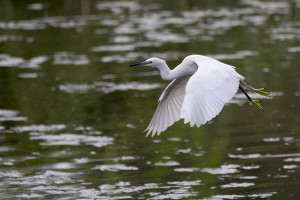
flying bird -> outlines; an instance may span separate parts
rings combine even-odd
[[[191,128],[195,125],[199,127],[218,115],[221,111],[226,103],[230,101],[239,89],[243,92],[251,103],[259,109],[263,111],[263,107],[260,105],[258,100],[253,100],[242,87],[242,85],[255,92],[261,95],[270,96],[268,92],[263,88],[256,89],[248,85],[244,81],[244,77],[235,71],[235,67],[221,62],[215,59],[201,55],[191,55],[184,58],[184,59],[177,67],[172,70],[169,68],[165,60],[158,58],[150,58],[143,62],[129,65],[130,66],[146,66],[159,69],[162,80],[172,81],[165,89],[162,93],[159,99],[159,104],[150,123],[145,131],[147,137],[150,133],[152,137],[156,134],[158,135],[179,120],[184,118],[184,123],[190,123]]]

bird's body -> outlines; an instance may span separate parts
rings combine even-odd
[[[165,89],[158,100],[159,104],[149,125],[145,131],[147,131],[147,136],[152,133],[152,137],[156,134],[158,135],[179,120],[184,118],[184,123],[190,123],[191,127],[195,125],[198,127],[210,120],[219,114],[226,103],[230,101],[236,93],[240,86],[240,82],[243,82],[244,77],[236,72],[234,67],[221,62],[209,57],[200,55],[189,55],[177,67],[172,70],[171,71],[164,60],[157,58],[150,58],[144,62],[131,65],[132,66],[136,66],[140,65],[153,67],[158,69],[163,80],[173,80]],[[253,104],[252,99],[249,97]]]

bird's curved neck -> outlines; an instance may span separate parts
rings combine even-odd
[[[166,63],[165,63],[161,64],[161,65],[157,67],[159,69],[161,77],[164,80],[173,80],[177,77],[175,77],[172,70],[170,70],[170,69]]]

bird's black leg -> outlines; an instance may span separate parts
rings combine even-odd
[[[241,86],[242,85],[239,85],[239,89],[244,93],[247,98],[254,106],[263,111],[263,107],[259,104],[259,100],[253,100],[245,91]]]
[[[249,101],[252,102],[252,98],[247,94],[241,86],[242,85],[239,85],[239,89],[243,92]]]

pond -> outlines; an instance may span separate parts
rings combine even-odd
[[[300,100],[300,3],[296,0],[269,0],[198,1],[192,0],[143,1],[139,0],[113,1],[90,0],[82,1],[65,0],[61,1],[40,0],[34,1],[17,1],[7,0],[0,2],[0,194],[2,199],[216,199],[299,199],[300,177]],[[161,80],[158,71],[144,67],[128,67],[129,64],[140,62],[152,56],[164,58],[173,69],[189,54],[206,55],[236,67],[237,71],[246,77],[247,83],[257,87],[265,87],[271,94],[272,98],[259,98],[266,111],[261,111],[249,104],[243,94],[238,92],[217,117],[199,128],[190,126],[179,121],[159,136],[145,137],[144,131],[151,119],[157,105],[157,100],[168,82]],[[258,99],[254,93],[249,94]]]

